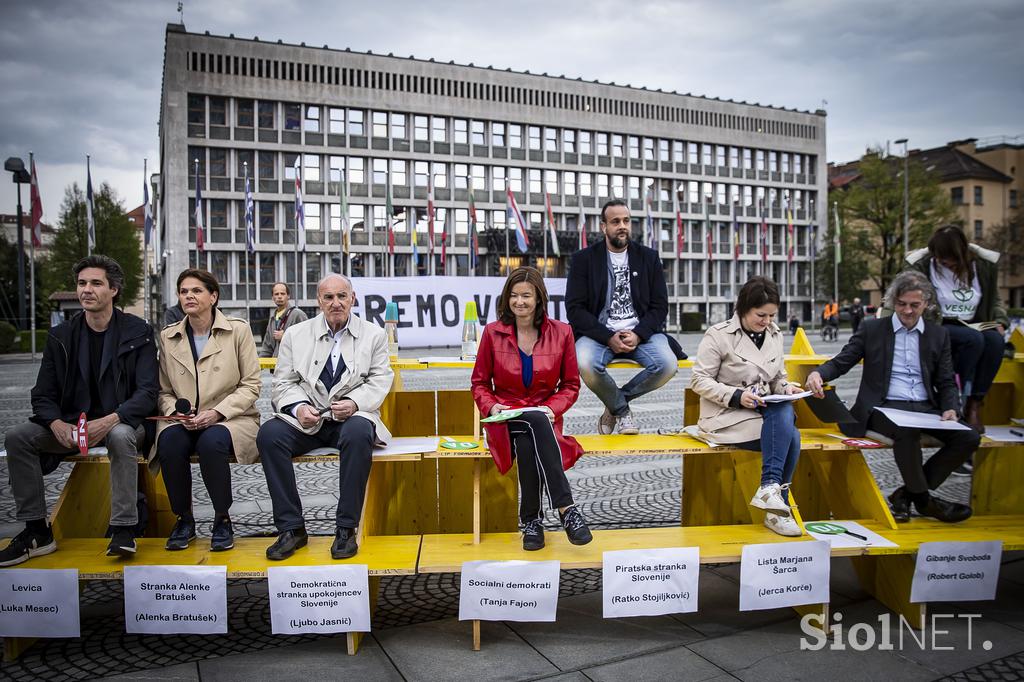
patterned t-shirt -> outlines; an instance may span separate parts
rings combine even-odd
[[[634,308],[631,295],[629,263],[627,250],[620,253],[608,251],[611,279],[611,293],[606,311],[606,326],[613,332],[633,329],[639,321]]]

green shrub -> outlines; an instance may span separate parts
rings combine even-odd
[[[680,319],[680,323],[681,331],[686,332],[690,332],[701,331],[704,320],[704,315],[700,312],[683,312]]]
[[[37,328],[35,333],[36,335],[36,351],[41,353],[46,343],[50,329],[41,329]],[[26,353],[31,352],[31,332],[26,331],[21,333],[18,351]]]
[[[0,353],[10,353],[13,347],[17,329],[7,321],[0,321]]]

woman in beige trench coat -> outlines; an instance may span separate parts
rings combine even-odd
[[[192,507],[192,484],[190,459],[193,452],[198,455],[201,473],[215,511],[210,550],[221,551],[233,548],[233,531],[229,515],[232,499],[230,465],[233,459],[247,464],[257,460],[255,440],[259,425],[259,414],[255,406],[261,388],[260,369],[254,338],[246,321],[228,317],[218,310],[219,284],[214,276],[205,270],[187,269],[177,279],[178,298],[187,317],[161,330],[160,385],[158,408],[160,415],[188,416],[180,421],[160,421],[157,434],[157,446],[150,464],[161,468],[172,511],[179,517],[165,545],[168,550],[184,550],[197,537]]]
[[[702,435],[712,442],[762,452],[762,474],[760,486],[750,504],[766,511],[764,525],[780,535],[799,536],[803,532],[794,519],[788,501],[788,489],[800,453],[800,433],[796,427],[792,402],[765,402],[765,396],[801,392],[798,386],[787,381],[785,368],[782,332],[774,322],[780,300],[777,286],[770,279],[758,276],[750,279],[741,289],[737,299],[734,316],[728,321],[711,326],[700,343],[691,378],[690,388],[700,396],[700,416],[697,424]]]

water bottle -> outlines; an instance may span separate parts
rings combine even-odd
[[[461,356],[462,360],[475,360],[477,353],[477,348],[479,340],[479,333],[477,309],[475,301],[470,301],[465,304],[464,321],[462,336]]]
[[[399,345],[398,344],[398,310],[396,302],[390,302],[386,304],[384,328],[387,340],[389,359],[397,362]]]

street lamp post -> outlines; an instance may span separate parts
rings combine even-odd
[[[16,326],[19,331],[24,330],[26,318],[25,262],[24,253],[23,214],[20,188],[21,184],[31,184],[31,176],[25,168],[23,160],[17,157],[10,157],[5,161],[4,170],[12,172],[12,179],[17,187],[17,242],[18,298],[18,318]]]
[[[904,259],[909,253],[909,147],[907,138],[903,138],[895,141],[896,144],[902,144],[904,148],[904,193],[903,197],[904,207],[903,230],[904,252]]]

